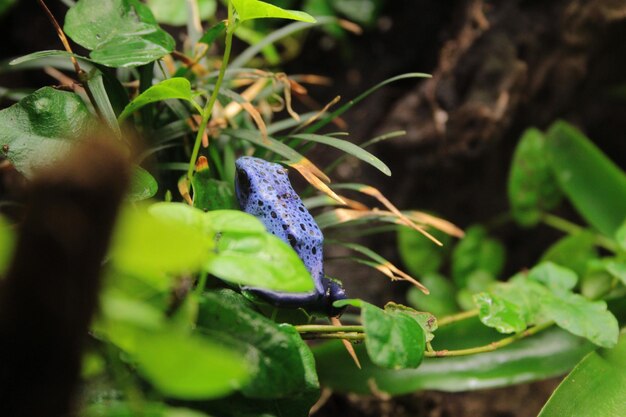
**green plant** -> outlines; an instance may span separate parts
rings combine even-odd
[[[573,234],[547,252],[544,262],[504,283],[496,282],[504,263],[504,249],[485,227],[473,226],[451,252],[453,284],[440,274],[447,255],[427,239],[448,245],[464,234],[452,224],[420,211],[401,212],[374,187],[360,184],[329,184],[328,177],[346,155],[365,161],[389,176],[389,168],[365,149],[373,144],[398,135],[398,131],[357,145],[341,138],[345,133],[318,133],[350,108],[387,83],[426,75],[408,74],[388,79],[333,111],[328,107],[299,115],[292,109],[292,98],[303,93],[307,79],[246,67],[251,59],[280,36],[335,21],[331,18],[318,19],[256,0],[227,0],[225,18],[201,34],[196,23],[206,14],[187,14],[188,39],[182,52],[175,50],[176,42],[158,24],[149,6],[162,7],[161,2],[79,0],[67,13],[61,35],[66,51],[38,51],[2,66],[2,70],[52,66],[74,72],[80,83],[66,86],[67,91],[47,87],[28,93],[6,91],[6,96],[22,100],[0,113],[2,153],[17,171],[30,178],[41,166],[60,163],[68,148],[98,131],[132,149],[130,137],[138,133],[146,139],[147,147],[132,158],[133,179],[107,259],[101,309],[92,326],[90,350],[84,356],[84,374],[86,415],[173,414],[205,415],[306,415],[319,396],[321,384],[340,390],[397,394],[423,388],[456,389],[483,387],[556,375],[571,369],[594,345],[612,348],[618,341],[618,323],[601,298],[624,300],[622,207],[607,200],[608,193],[622,193],[623,175],[576,132],[559,123],[545,139],[539,131],[522,140],[511,174],[511,200],[514,218],[524,227],[542,221]],[[303,310],[276,309],[240,290],[245,285],[285,292],[311,291],[311,278],[292,248],[268,232],[256,218],[234,209],[235,157],[245,154],[281,161],[298,171],[321,195],[303,192],[308,209],[330,207],[316,218],[330,244],[350,249],[353,261],[375,268],[391,279],[414,283],[408,299],[422,312],[391,302],[382,309],[362,300],[341,300],[335,307],[347,305],[360,309],[360,316],[346,315],[343,325]],[[353,242],[352,237],[398,230],[401,253],[416,280],[370,249]],[[232,41],[247,22],[269,17],[297,20],[232,58]],[[546,212],[558,202],[548,201],[553,189],[560,189],[599,233],[569,223]],[[346,152],[323,171],[305,155],[320,143]],[[9,262],[13,232],[3,219],[0,223],[0,274]],[[609,180],[604,188],[570,173],[583,167]],[[373,198],[384,207],[377,210],[344,196],[343,192]],[[487,369],[478,355],[502,355],[507,362]],[[356,354],[364,369],[360,373],[343,348],[356,344]],[[564,253],[575,249],[589,258],[572,266]],[[75,55],[64,34],[89,51],[89,57]],[[533,166],[532,175],[518,173],[526,169],[527,152],[534,159],[551,156]],[[337,339],[311,349],[306,339]],[[594,247],[615,251],[615,256],[600,258]],[[222,56],[206,52],[224,39]],[[149,171],[139,166],[151,158],[157,168]],[[549,152],[536,152],[542,145],[551,147]],[[461,362],[464,371],[449,371]],[[374,220],[379,227],[361,227]],[[607,204],[587,204],[590,198]],[[146,203],[150,197],[165,201]],[[181,16],[170,16],[177,25]],[[109,399],[102,392],[115,392]]]

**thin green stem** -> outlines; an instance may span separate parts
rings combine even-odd
[[[565,233],[572,235],[584,231],[585,228],[555,215],[549,213],[545,213],[542,218],[542,222],[548,226]],[[596,245],[612,252],[618,252],[614,242],[602,235],[594,234]]]
[[[470,318],[478,316],[479,312],[477,308],[473,310],[471,310],[444,317],[437,320],[438,327],[442,327],[450,324],[456,322]]]
[[[511,344],[519,340],[536,334],[550,327],[555,323],[551,322],[548,322],[543,324],[535,326],[514,335],[486,345],[472,348],[455,350],[450,350],[426,351],[424,356],[437,358],[446,357],[465,356],[475,354],[489,352],[496,350]]]
[[[196,286],[194,290],[194,294],[201,295],[204,290],[205,289],[208,276],[208,272],[204,271],[203,271],[200,276]]]
[[[365,333],[359,333],[353,332],[349,333],[345,333],[304,333],[300,335],[304,339],[339,339],[351,341],[361,341],[365,340]]]
[[[322,333],[349,332],[353,332],[360,333],[364,332],[364,326],[360,325],[332,326],[334,325],[299,325],[295,326],[296,330],[300,333]]]
[[[215,86],[209,100],[203,110],[202,115],[202,119],[198,130],[187,173],[187,177],[191,180],[203,136],[212,113],[213,108],[218,96],[225,74],[231,54],[233,36],[235,28],[234,15],[234,11],[232,3],[229,0],[228,5],[228,15],[226,36],[225,43],[225,48],[223,56],[222,63]]]

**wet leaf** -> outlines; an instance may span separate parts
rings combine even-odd
[[[257,0],[231,0],[234,7],[237,12],[238,18],[241,22],[248,20],[263,18],[279,18],[313,23],[317,21],[308,14],[304,12],[292,10],[286,10],[268,3]]]
[[[490,327],[494,328],[501,333],[516,333],[526,329],[527,325],[524,314],[518,305],[512,303],[503,298],[496,295],[482,292],[474,295],[473,299],[479,309],[479,315],[481,322]]]
[[[158,192],[158,185],[155,178],[148,172],[142,168],[138,166],[134,168],[131,180],[130,190],[128,197],[130,201],[139,201],[151,198]]]

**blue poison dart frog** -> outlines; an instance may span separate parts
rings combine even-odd
[[[346,295],[340,283],[324,276],[323,259],[323,235],[315,221],[291,186],[286,170],[279,164],[271,163],[257,157],[240,157],[236,162],[236,173],[235,186],[237,199],[242,210],[259,218],[270,232],[292,246],[303,262],[313,279],[316,288],[310,293],[286,293],[248,287],[244,289],[258,295],[277,307],[301,307],[311,311],[318,312],[331,316],[339,316],[343,310],[332,306],[334,301],[345,299]]]

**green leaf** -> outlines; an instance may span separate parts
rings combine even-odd
[[[576,273],[569,269],[562,267],[551,262],[542,262],[530,270],[528,274],[528,278],[544,285],[553,292],[556,293],[573,289],[576,285],[578,280]]]
[[[139,404],[117,401],[107,401],[105,402],[92,404],[82,410],[82,415],[86,417],[134,417],[139,414],[143,417],[208,417],[207,415],[198,411],[185,408],[174,408],[162,403],[150,402],[143,401]]]
[[[155,195],[158,190],[158,185],[154,177],[144,169],[138,166],[136,166],[133,171],[131,179],[130,191],[128,197],[130,201],[139,201],[151,198]]]
[[[0,111],[0,149],[3,155],[8,158],[18,171],[28,177],[32,176],[34,170],[43,166],[53,165],[60,162],[73,142],[87,135],[94,126],[94,121],[86,106],[77,94],[60,91],[49,87],[45,87],[34,92],[10,107]]]
[[[175,41],[168,33],[159,28],[156,20],[148,7],[137,0],[111,0],[103,2],[99,0],[80,0],[66,13],[64,29],[67,35],[80,45],[92,51],[90,56],[93,61],[109,67],[127,67],[143,65],[157,60],[173,51],[175,47]]]
[[[610,348],[616,345],[618,339],[619,327],[617,320],[613,314],[607,310],[607,304],[603,301],[591,301],[578,294],[568,293],[564,293],[556,297],[547,297],[542,300],[542,309],[549,318],[554,321],[560,327],[576,335],[586,338],[597,345]]]
[[[199,106],[193,99],[190,82],[186,78],[180,77],[175,77],[163,81],[150,87],[130,102],[119,116],[118,119],[120,123],[137,110],[151,103],[171,99],[179,99],[188,101],[201,113]]]
[[[154,273],[178,273],[199,271],[203,265],[213,256],[213,237],[204,230],[192,227],[179,218],[156,217],[144,209],[127,208],[122,214],[117,226],[111,252],[111,256],[114,263],[119,269],[139,275]]]
[[[207,221],[211,228],[221,233],[263,233],[267,231],[263,223],[257,218],[247,213],[237,210],[214,210],[205,214]]]
[[[364,149],[348,141],[327,136],[312,134],[297,134],[290,137],[307,141],[321,143],[337,148],[373,166],[386,175],[390,176],[391,172],[387,165],[385,164],[379,159]]]
[[[385,393],[392,395],[403,395],[426,389],[457,392],[506,386],[544,379],[561,375],[569,370],[586,354],[592,349],[593,345],[558,328],[553,328],[492,352],[475,355],[446,358],[425,358],[419,369],[388,370],[378,367],[369,360],[362,345],[354,346],[364,369],[357,371],[341,342],[324,343],[313,348],[321,384],[337,392],[364,394]],[[452,324],[439,329],[433,342],[435,349],[464,349],[488,344],[503,337],[474,319]]]
[[[0,278],[4,275],[8,268],[12,259],[12,257],[15,245],[15,234],[13,230],[7,221],[4,216],[0,215]]]
[[[418,232],[411,228],[400,226],[397,231],[397,244],[400,256],[409,273],[417,277],[421,277],[427,274],[437,272],[441,266],[444,260],[445,250],[451,242],[451,237],[439,231],[435,230],[428,231],[443,243],[443,248],[433,245],[431,241]]]
[[[614,237],[619,246],[620,250],[626,251],[626,221],[624,221],[616,231],[614,235]]]
[[[238,18],[241,22],[248,20],[262,18],[279,18],[313,23],[317,21],[308,14],[304,12],[292,10],[286,10],[268,3],[257,0],[231,0],[232,4],[237,12]]]
[[[482,226],[472,226],[466,230],[465,237],[454,247],[452,255],[452,275],[454,280],[458,287],[463,288],[467,286],[467,280],[470,274],[478,270],[481,270],[489,273],[496,278],[503,268],[505,259],[505,250],[503,245],[498,241],[488,237],[487,232]]]
[[[430,290],[430,294],[426,295],[422,291],[415,287],[411,287],[407,293],[407,300],[410,305],[420,310],[430,312],[436,316],[440,317],[452,314],[458,311],[458,307],[455,301],[455,296],[456,290],[453,284],[446,278],[440,275],[432,273],[428,273],[420,277],[420,282]]]
[[[365,343],[368,355],[376,365],[392,369],[415,368],[419,366],[423,358],[426,340],[424,332],[421,326],[410,314],[392,307],[383,310],[369,303],[362,302],[362,318],[366,336]]]
[[[314,290],[314,284],[309,273],[301,260],[291,247],[279,238],[267,232],[260,233],[240,232],[231,232],[222,234],[217,244],[216,253],[205,265],[206,270],[221,279],[239,284],[285,292],[310,292]]]
[[[209,177],[209,170],[196,172],[192,178],[193,196],[193,203],[194,207],[207,211],[229,209],[234,209],[238,208],[238,204],[234,194],[232,186],[223,181],[219,181]]]
[[[302,395],[308,392],[317,392],[319,386],[312,356],[308,348],[291,325],[279,325],[251,309],[245,298],[229,290],[223,290],[216,293],[205,293],[200,302],[198,325],[201,330],[210,334],[213,338],[231,346],[233,350],[243,352],[250,364],[253,377],[248,385],[242,388],[242,392],[246,397],[267,399],[286,398]]]
[[[542,213],[552,209],[558,205],[562,196],[552,172],[546,152],[545,138],[541,131],[532,128],[525,131],[516,148],[510,170],[508,182],[508,195],[513,217],[518,224],[525,227],[535,226],[540,220]]]
[[[579,131],[565,122],[560,121],[553,124],[549,130],[546,143],[551,166],[561,188],[578,211],[588,223],[607,236],[612,237],[624,221],[626,210],[626,175],[587,138]]]
[[[405,314],[411,317],[421,326],[426,338],[426,342],[432,341],[434,337],[434,333],[438,327],[436,317],[432,313],[428,312],[417,311],[409,307],[389,301],[384,307],[386,311],[397,313]]]
[[[598,257],[598,253],[595,247],[595,237],[590,231],[584,230],[580,232],[572,235],[567,235],[549,247],[542,257],[540,261],[549,261],[572,270],[580,276],[584,275],[589,261]]]
[[[373,24],[377,17],[381,6],[381,0],[332,0],[332,6],[339,12],[346,16],[347,18],[360,24],[369,25]]]
[[[121,131],[112,105],[107,93],[102,72],[96,68],[95,68],[90,71],[87,82],[90,91],[94,101],[95,106],[105,122],[115,135],[119,138],[121,138]]]
[[[474,295],[473,299],[479,309],[479,318],[486,326],[494,328],[501,333],[516,333],[525,330],[527,326],[525,315],[519,306],[510,302],[503,298],[496,295],[482,292]]]
[[[188,20],[188,8],[186,0],[147,0],[147,4],[158,22],[174,26],[184,26]],[[201,20],[206,20],[214,16],[216,9],[216,0],[197,0],[198,15]]]
[[[225,21],[221,21],[216,24],[209,29],[207,31],[198,41],[200,43],[204,43],[210,46],[217,38],[219,36],[226,30],[226,25]]]
[[[138,339],[138,343],[135,351],[130,354],[137,363],[139,372],[143,375],[161,392],[169,397],[190,400],[195,400],[221,397],[243,386],[250,379],[251,373],[244,356],[225,347],[219,346],[203,337],[181,334],[175,331],[165,331],[159,332],[145,332]]]
[[[626,336],[622,335],[617,346],[613,350],[600,349],[587,355],[559,385],[541,411],[538,417],[559,417],[568,416],[601,417],[620,417],[626,415]]]

